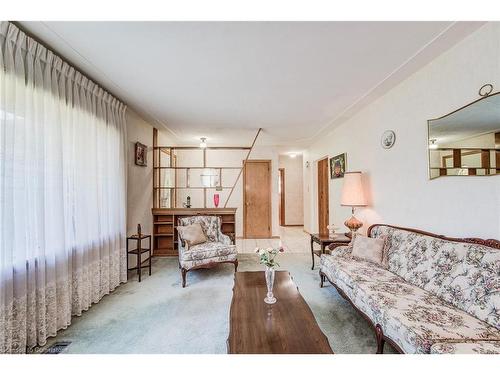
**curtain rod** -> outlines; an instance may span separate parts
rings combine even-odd
[[[7,21],[11,23],[24,33],[30,38],[34,40],[41,45],[59,57],[64,62],[72,67],[81,74],[99,86],[108,93],[128,107],[129,107],[128,103],[119,96],[114,94],[113,91],[108,89],[106,85],[104,85],[98,80],[94,79],[94,77],[86,72],[68,59],[62,56],[62,54],[58,52],[55,48],[53,48],[47,43],[43,41],[32,33],[27,31],[25,28],[20,25],[18,21]]]

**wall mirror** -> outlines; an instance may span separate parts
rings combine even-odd
[[[488,176],[500,174],[500,92],[489,94],[482,94],[480,89],[481,98],[465,106],[439,118],[428,120],[429,175],[431,179],[446,176]]]

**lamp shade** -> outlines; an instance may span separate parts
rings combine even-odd
[[[367,204],[362,184],[362,176],[361,172],[346,172],[344,175],[344,182],[342,190],[341,199],[341,206],[366,206]]]

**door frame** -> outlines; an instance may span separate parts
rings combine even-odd
[[[280,190],[279,211],[279,225],[282,226],[286,226],[286,211],[285,204],[286,200],[285,189],[285,168],[279,168],[279,186]]]
[[[247,239],[246,220],[246,209],[247,205],[246,198],[246,163],[264,163],[268,164],[269,175],[269,182],[268,193],[269,201],[268,218],[269,222],[268,237],[251,237],[254,238],[272,238],[272,189],[272,160],[268,159],[248,159],[247,162],[243,161],[243,187],[242,191],[243,197],[243,238]]]
[[[329,173],[329,158],[330,157],[326,156],[317,160],[316,161],[316,173],[317,189],[316,194],[317,200],[316,198],[317,215],[318,233],[322,234],[321,233],[320,226],[320,208],[319,185],[319,162],[325,161],[326,159],[327,168],[326,191],[328,195],[327,196],[327,204],[326,209],[327,223],[329,220],[329,203],[330,199],[329,194],[329,182],[330,178]]]

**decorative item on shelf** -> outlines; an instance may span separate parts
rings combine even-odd
[[[382,135],[381,140],[381,144],[384,149],[388,149],[392,148],[396,140],[396,136],[394,131],[392,130],[386,130]]]
[[[275,273],[275,267],[279,266],[275,259],[278,254],[284,252],[283,247],[280,240],[280,244],[278,248],[269,248],[265,249],[256,247],[255,252],[259,255],[260,259],[260,263],[266,266],[265,275],[267,291],[266,299],[265,297],[264,301],[268,304],[273,304],[277,301],[273,294],[273,289]]]
[[[219,194],[214,194],[213,198],[214,200],[214,205],[217,209],[219,205],[219,203],[220,198]]]
[[[346,153],[343,153],[331,158],[330,159],[330,171],[331,179],[340,178],[344,177],[345,172],[346,168]]]
[[[200,148],[206,148],[207,146],[206,139],[208,138],[203,137],[199,139],[201,140],[199,141],[201,141],[199,145]]]
[[[191,200],[190,196],[187,196],[186,200],[187,201],[183,204],[185,208],[191,208]]]
[[[350,235],[354,234],[358,229],[362,227],[363,223],[357,219],[354,215],[355,207],[363,207],[367,205],[366,199],[364,193],[362,183],[362,172],[345,172],[345,178],[342,190],[341,201],[341,206],[350,206],[352,209],[352,216],[343,223],[350,231]]]
[[[430,142],[429,147],[429,149],[435,150],[438,149],[438,144],[435,142],[438,140],[434,139],[430,139],[429,142]]]
[[[147,166],[147,146],[139,142],[135,142],[135,164],[139,166]]]
[[[334,238],[336,235],[336,230],[341,229],[333,225],[329,225],[327,226],[329,237],[330,238]]]
[[[141,223],[137,224],[137,232],[139,239],[141,236],[141,224],[139,224]]]

